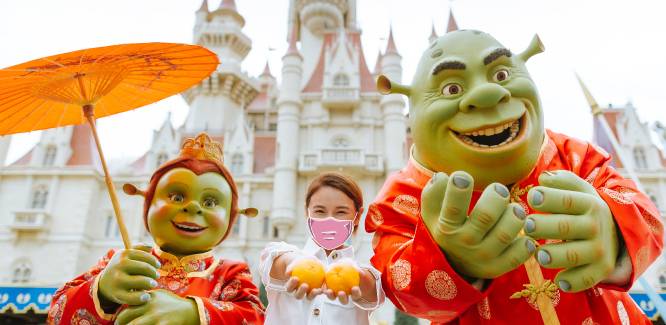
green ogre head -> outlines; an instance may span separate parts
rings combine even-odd
[[[527,176],[536,163],[544,137],[543,115],[537,90],[525,66],[525,62],[533,55],[543,51],[543,47],[538,37],[534,37],[526,51],[515,55],[491,36],[483,32],[471,30],[461,30],[446,34],[433,42],[421,57],[412,84],[408,86],[396,84],[383,75],[379,77],[377,83],[379,91],[384,94],[399,93],[409,97],[410,105],[409,118],[414,145],[413,155],[416,160],[431,170],[449,173],[460,170],[470,173],[475,179],[475,188],[481,189],[493,182],[511,184]]]

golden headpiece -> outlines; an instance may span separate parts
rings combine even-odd
[[[209,135],[203,132],[193,138],[189,138],[184,141],[180,154],[180,156],[202,160],[209,160],[223,164],[223,146],[219,142],[212,140]]]

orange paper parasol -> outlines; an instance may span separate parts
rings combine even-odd
[[[105,180],[125,247],[130,248],[129,237],[119,207],[114,186],[108,171],[95,126],[95,119],[134,109],[160,100],[186,90],[210,75],[215,70],[219,63],[216,55],[207,49],[195,45],[164,43],[141,43],[116,45],[82,50],[42,58],[0,70],[0,135],[12,134],[76,124],[88,123],[96,143],[105,176]]]

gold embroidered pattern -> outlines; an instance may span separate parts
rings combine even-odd
[[[391,276],[394,286],[398,290],[402,290],[406,288],[410,284],[411,280],[411,264],[406,260],[402,259],[398,259],[394,264],[390,266]]]
[[[222,289],[221,298],[223,300],[230,300],[236,297],[241,287],[241,283],[238,279],[234,279]]]
[[[419,210],[419,203],[417,199],[413,196],[409,195],[398,195],[394,200],[392,204],[393,208],[398,211],[404,213],[408,214],[414,217],[418,216]]]
[[[592,185],[597,176],[597,175],[599,171],[599,167],[597,167],[593,169],[591,173],[587,176],[585,180],[590,184]]]
[[[67,297],[65,294],[61,295],[53,306],[53,307],[49,309],[48,313],[49,323],[56,324],[60,324],[61,319],[64,311],[65,306],[67,302]]]
[[[622,325],[628,325],[630,324],[630,320],[627,312],[624,305],[623,305],[622,301],[618,301],[617,303],[617,307],[618,317],[620,320]]]
[[[527,284],[523,284],[525,289],[516,292],[509,298],[512,299],[525,298],[527,301],[534,309],[539,310],[537,302],[538,295],[544,295],[548,297],[552,302],[554,307],[558,304],[560,299],[560,294],[559,290],[555,284],[550,280],[547,280],[540,284],[542,285]]]
[[[384,219],[381,213],[377,207],[377,206],[373,204],[373,205],[370,206],[369,211],[371,219],[375,224],[375,225],[379,225],[383,224],[384,220]]]
[[[635,256],[636,270],[636,271],[641,272],[646,269],[648,265],[649,255],[649,250],[648,246],[641,246],[643,247],[639,248]]]
[[[644,209],[639,205],[637,205],[639,211],[646,222],[650,230],[653,234],[660,234],[661,230],[662,230],[663,226],[659,220],[653,215],[649,212]]]
[[[100,324],[94,316],[88,310],[84,309],[78,309],[74,314],[70,322],[71,325],[96,325]]]
[[[218,310],[223,311],[229,311],[233,309],[234,307],[233,303],[225,301],[221,301],[211,300],[211,302]]]
[[[598,325],[598,323],[593,321],[592,317],[587,317],[582,321],[581,325]]]
[[[491,317],[490,309],[489,304],[488,297],[486,297],[480,301],[477,305],[477,310],[479,314],[479,316],[483,319],[489,320]]]
[[[451,277],[443,270],[433,270],[427,277],[425,283],[426,290],[430,296],[442,300],[450,300],[454,298],[457,294],[457,288]]]
[[[633,202],[620,193],[614,190],[608,188],[602,187],[601,190],[605,193],[615,202],[621,204],[632,204]]]

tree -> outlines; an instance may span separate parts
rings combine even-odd
[[[395,312],[395,318],[393,324],[394,325],[418,325],[418,319],[412,316],[406,314],[402,312],[398,309],[396,307]]]

